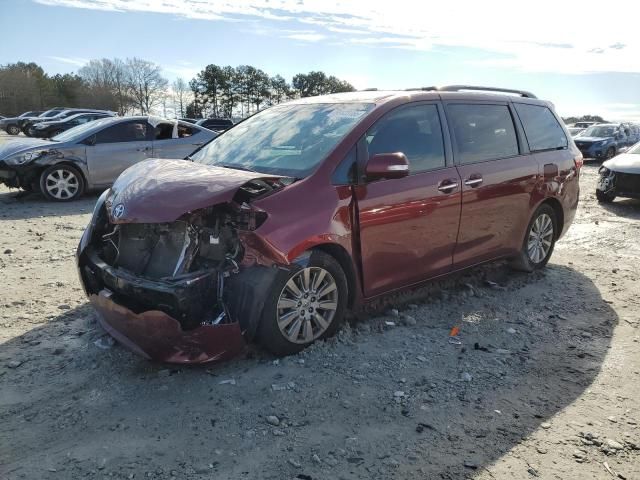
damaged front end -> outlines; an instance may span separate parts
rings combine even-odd
[[[264,255],[254,251],[250,241],[244,242],[244,238],[255,239],[254,231],[266,220],[266,214],[250,206],[250,199],[270,193],[284,186],[280,179],[245,179],[227,201],[185,213],[172,221],[135,223],[123,213],[117,197],[112,191],[105,192],[98,202],[92,220],[81,241],[78,251],[78,264],[81,280],[104,328],[122,344],[150,359],[173,363],[205,363],[231,358],[242,351],[246,344],[244,337],[252,334],[271,278],[276,271]],[[157,216],[164,220],[166,211]]]

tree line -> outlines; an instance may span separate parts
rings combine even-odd
[[[188,83],[194,99],[186,107],[186,115],[192,117],[212,116],[230,118],[235,114],[244,117],[266,107],[291,99],[332,93],[349,92],[356,89],[347,82],[319,71],[312,71],[307,74],[301,73],[294,76],[290,85],[281,75],[270,76],[262,70],[248,65],[241,65],[237,67],[209,64]]]
[[[160,65],[136,57],[124,59],[96,59],[89,62],[74,73],[49,75],[38,64],[19,62],[0,66],[0,114],[14,116],[29,110],[43,110],[56,106],[95,108],[116,111],[119,115],[156,112],[166,115],[168,111],[180,117],[245,117],[261,109],[290,99],[332,93],[355,91],[354,87],[347,82],[319,71],[296,74],[290,83],[280,75],[271,76],[259,68],[247,65],[233,66],[208,65],[188,82],[180,78],[171,83],[164,77]]]

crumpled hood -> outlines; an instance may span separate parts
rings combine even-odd
[[[612,137],[585,137],[581,136],[579,137],[575,137],[575,142],[578,143],[594,143],[606,140],[611,140],[614,138]]]
[[[638,174],[640,175],[640,154],[621,154],[611,159],[606,161],[602,165],[606,168],[612,171],[621,173]]]
[[[31,138],[9,138],[5,140],[0,140],[0,161],[14,155],[32,150],[36,150],[59,147],[60,143],[41,139]]]
[[[110,219],[112,223],[162,223],[174,221],[185,213],[221,203],[229,202],[241,186],[254,179],[277,179],[281,177],[220,167],[213,167],[182,160],[152,159],[138,163],[124,171],[114,183],[105,203]]]

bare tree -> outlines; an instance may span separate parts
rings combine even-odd
[[[178,78],[173,82],[172,86],[174,98],[177,105],[176,111],[179,117],[185,117],[185,109],[188,102],[189,93],[190,91],[188,86],[184,79]]]
[[[143,114],[149,114],[152,108],[161,102],[169,81],[167,81],[161,74],[161,70],[160,66],[148,61],[134,57],[126,60],[127,70],[127,83],[134,103],[138,110]]]

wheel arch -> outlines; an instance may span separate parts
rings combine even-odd
[[[72,161],[65,159],[63,159],[57,162],[52,162],[50,163],[46,162],[38,163],[38,180],[43,172],[49,167],[62,165],[71,167],[79,172],[85,185],[85,189],[87,189],[89,185],[87,175],[83,167]]]
[[[557,199],[552,197],[548,197],[541,202],[536,208],[536,210],[541,206],[546,204],[550,206],[554,211],[556,217],[557,227],[555,234],[555,239],[557,240],[564,229],[564,211],[561,202]]]
[[[313,252],[315,250],[320,251],[333,257],[338,262],[346,276],[348,290],[347,305],[350,310],[355,305],[357,286],[357,279],[356,274],[351,256],[343,246],[333,243],[321,243],[313,246],[309,251]]]

